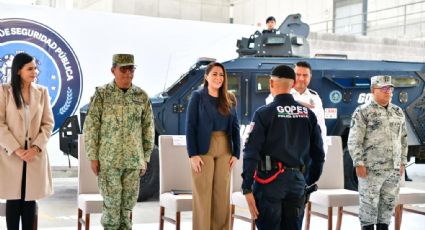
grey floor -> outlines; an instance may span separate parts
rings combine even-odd
[[[77,219],[77,179],[72,171],[58,172],[55,173],[54,181],[55,194],[48,198],[44,199],[39,202],[39,230],[67,230],[76,229]],[[134,223],[134,230],[144,229],[148,230],[153,229],[158,229],[159,211],[159,206],[158,201],[152,201],[137,203],[133,213]],[[421,230],[425,229],[425,216],[408,212],[404,212],[402,222],[402,229],[411,230]],[[425,190],[425,165],[414,165],[408,169],[408,174],[415,180],[412,182],[407,182],[406,186]],[[360,229],[358,218],[350,215],[343,215],[342,229]],[[327,220],[316,216],[312,216],[311,225],[311,230],[325,230],[327,225]],[[191,229],[191,212],[182,214],[182,230]],[[94,214],[91,219],[91,229],[96,230],[102,229],[100,225],[100,215]],[[249,224],[242,221],[236,220],[234,229],[240,230],[245,229],[249,229]],[[417,210],[425,211],[425,200],[423,204],[409,206]],[[6,229],[5,224],[5,219],[0,216],[0,229]],[[176,229],[172,224],[166,224],[164,229]],[[348,207],[349,211],[358,212],[358,207]],[[316,207],[315,210],[325,213],[325,209]],[[247,210],[240,209],[236,211],[248,214]],[[334,216],[334,226],[336,223],[336,216]],[[393,223],[390,229],[394,229]],[[334,210],[335,215],[337,210]]]

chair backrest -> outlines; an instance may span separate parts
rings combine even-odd
[[[344,189],[344,179],[343,156],[343,152],[342,141],[340,136],[329,136],[331,142],[328,148],[326,159],[324,165],[322,174],[320,178],[317,183],[318,187],[321,189]]]
[[[5,202],[2,201],[4,200],[0,200],[0,216],[5,216],[6,210],[6,206]]]
[[[244,141],[242,137],[241,140],[241,148],[240,157],[233,169],[232,176],[231,192],[236,192],[241,191],[241,187],[243,180],[241,175],[243,171],[243,155]]]
[[[79,149],[78,153],[79,153],[78,159],[79,163],[78,172],[78,194],[97,194],[99,193],[97,181],[97,177],[96,177],[91,169],[91,163],[87,156],[85,149],[84,141],[84,137],[81,133],[79,136],[78,146],[79,144]]]
[[[177,139],[185,139],[185,135],[160,135],[159,138],[159,154],[160,176],[160,194],[171,191],[172,189],[179,190],[191,190],[191,184],[192,180],[191,175],[191,168],[187,152],[186,145],[181,144],[177,144]]]
[[[400,187],[406,187],[405,175],[403,173],[403,176],[401,176],[400,181]],[[403,172],[406,173],[406,172],[407,171]]]

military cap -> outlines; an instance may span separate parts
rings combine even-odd
[[[371,87],[380,88],[386,86],[394,86],[391,81],[391,76],[385,75],[380,75],[376,76],[373,76],[371,79]]]
[[[134,62],[134,55],[130,54],[114,54],[112,59],[112,64],[115,66],[126,66],[135,65]]]
[[[286,78],[290,79],[295,80],[295,73],[293,69],[288,66],[284,65],[278,65],[272,69],[272,71],[271,75],[275,77],[282,78]]]

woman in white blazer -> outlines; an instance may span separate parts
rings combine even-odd
[[[34,201],[53,194],[50,166],[48,156],[46,149],[46,145],[51,135],[54,124],[53,116],[50,104],[50,100],[47,89],[34,83],[38,73],[35,58],[25,53],[19,53],[15,57],[12,63],[11,83],[3,84],[0,88],[0,199],[6,199],[6,220],[8,230],[19,230],[19,222],[22,218],[22,229],[33,229],[36,208]]]

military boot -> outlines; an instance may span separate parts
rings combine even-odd
[[[372,224],[373,225],[368,225],[362,226],[362,230],[374,230],[374,225]]]
[[[388,224],[385,224],[379,223],[375,226],[377,226],[377,230],[388,230]]]

